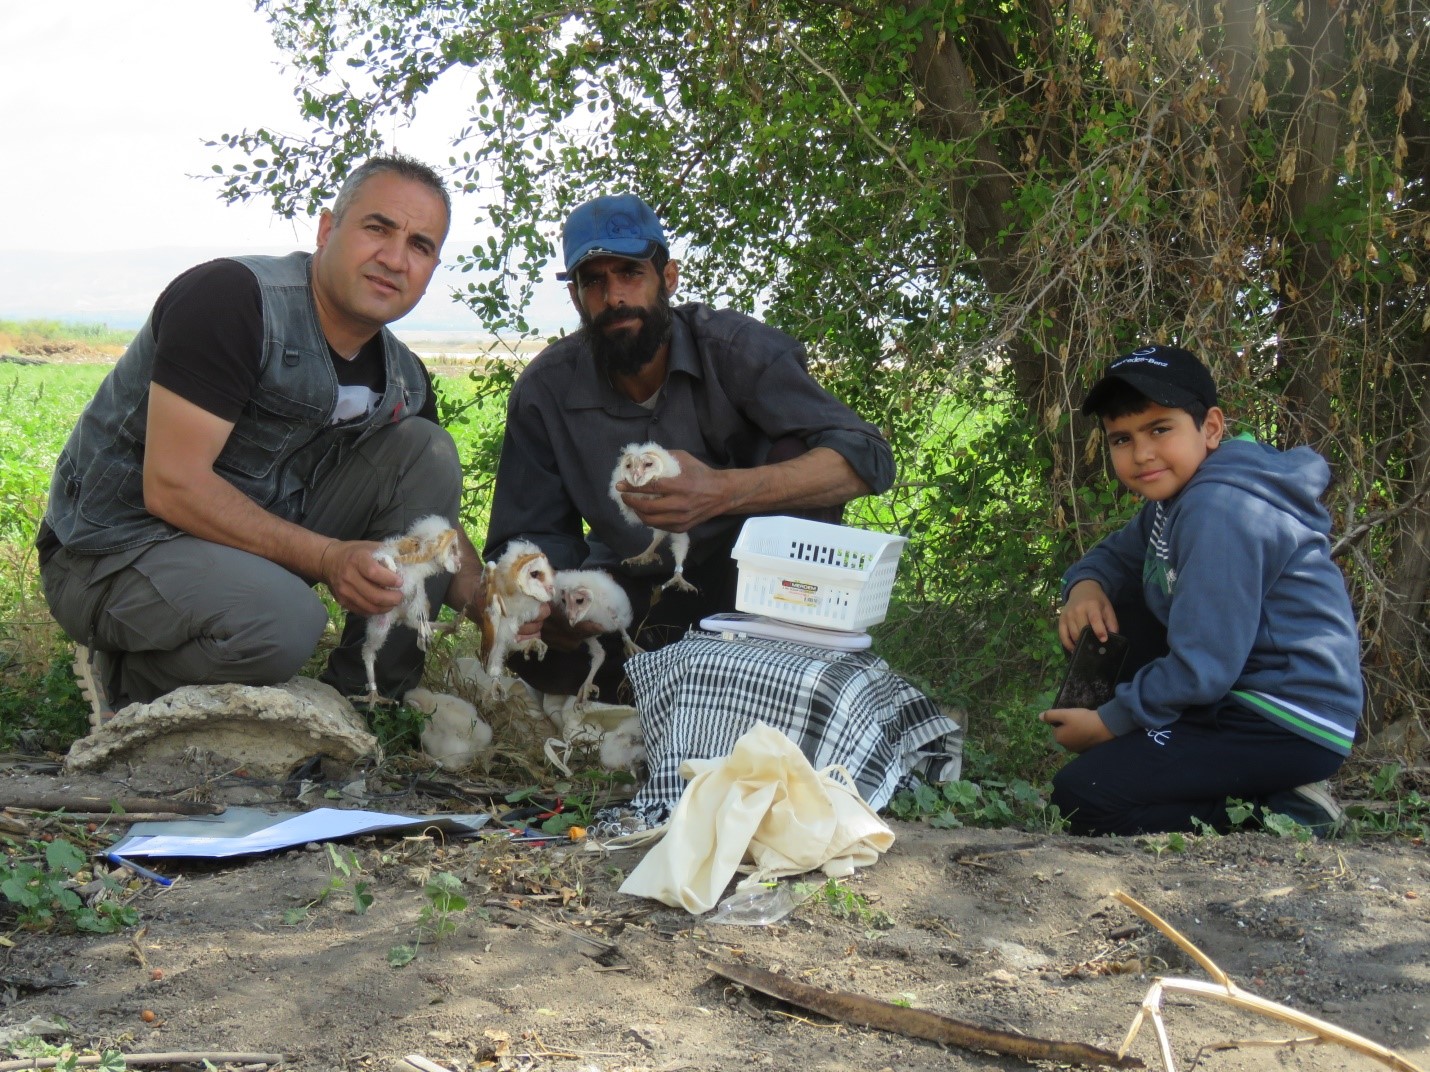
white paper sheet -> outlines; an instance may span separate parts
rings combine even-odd
[[[491,818],[485,814],[413,816],[358,810],[323,808],[304,813],[267,816],[272,822],[253,830],[256,809],[232,808],[222,816],[174,823],[136,823],[129,837],[109,849],[107,854],[124,858],[157,857],[221,858],[266,852],[314,842],[330,841],[369,832],[435,827],[460,834],[477,832]],[[215,833],[211,835],[192,832],[199,823],[215,823]],[[221,833],[225,826],[232,829],[236,826],[249,832],[232,836]],[[162,827],[183,828],[187,833],[163,833]],[[258,822],[266,816],[258,811]]]

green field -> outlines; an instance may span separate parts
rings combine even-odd
[[[105,364],[26,365],[0,362],[0,437],[7,447],[0,459],[0,543],[15,544],[32,537],[44,509],[51,469],[77,416],[109,369]]]

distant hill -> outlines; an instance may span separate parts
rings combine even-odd
[[[0,318],[16,320],[40,318],[103,323],[116,328],[137,329],[144,321],[156,297],[173,277],[197,263],[235,253],[288,253],[290,248],[237,250],[178,246],[78,254],[41,251],[0,251]],[[404,334],[415,331],[446,331],[481,332],[481,324],[470,310],[449,300],[452,289],[464,290],[473,277],[441,267],[421,304],[397,325]],[[563,284],[554,280],[530,313],[535,326],[548,335],[573,328],[575,319]],[[457,252],[467,247],[456,241],[448,247]]]

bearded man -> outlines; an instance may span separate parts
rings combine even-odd
[[[800,341],[745,315],[696,303],[670,305],[680,277],[659,218],[640,197],[626,193],[599,197],[574,209],[563,230],[563,273],[582,328],[543,350],[519,376],[510,397],[485,554],[489,561],[513,538],[534,541],[557,568],[599,568],[611,573],[632,598],[637,643],[648,650],[669,643],[710,613],[733,610],[737,570],[729,554],[745,516],[788,513],[836,522],[849,499],[885,491],[896,474],[891,449],[880,432],[812,380]],[[680,474],[633,489],[617,484],[625,502],[648,527],[692,536],[684,574],[698,591],[665,590],[653,607],[652,593],[674,568],[667,554],[654,565],[624,566],[650,544],[651,529],[629,524],[610,495],[612,473],[623,447],[653,441],[666,448],[680,464]],[[516,660],[511,667],[541,691],[573,695],[590,665],[581,641],[595,630],[571,626],[553,614],[542,630],[551,649],[544,660]],[[597,682],[602,700],[617,699],[623,656],[614,638]]]

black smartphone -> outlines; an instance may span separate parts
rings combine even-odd
[[[1110,632],[1106,641],[1100,641],[1090,626],[1084,626],[1070,659],[1065,677],[1053,704],[1054,708],[1081,708],[1096,709],[1113,697],[1120,672],[1127,653],[1128,643],[1124,636]]]

